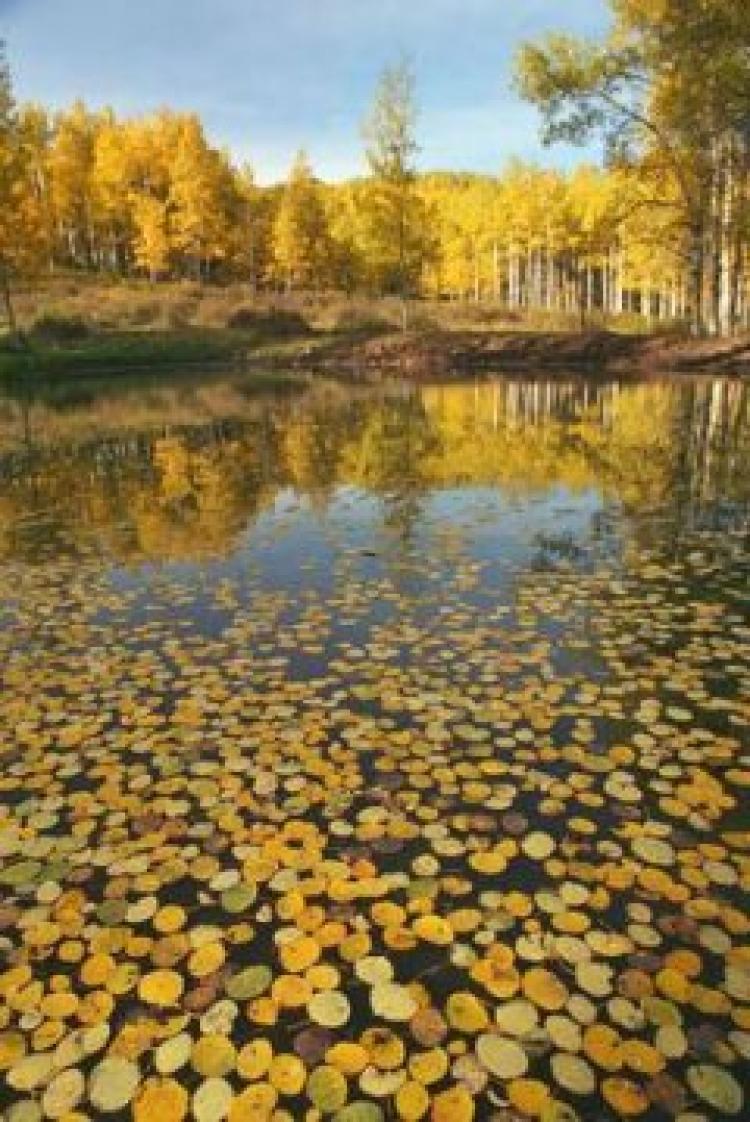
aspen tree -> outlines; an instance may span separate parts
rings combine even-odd
[[[0,41],[0,296],[11,336],[18,334],[12,294],[13,283],[20,276],[31,274],[39,269],[44,257],[44,210],[39,184],[36,178],[36,163],[28,129],[24,129],[23,114],[20,118],[13,97],[9,68],[5,60],[3,45]]]
[[[740,271],[730,263],[745,260],[747,249],[746,209],[750,151],[747,123],[750,113],[750,7],[729,0],[612,0],[613,22],[611,33],[599,44],[557,34],[522,48],[517,62],[520,91],[542,110],[546,142],[564,139],[580,143],[595,131],[603,135],[610,159],[636,168],[643,183],[652,182],[651,209],[664,206],[660,187],[667,179],[674,186],[674,219],[690,281],[692,322],[697,333],[710,327],[725,334],[733,329]]]
[[[319,186],[314,178],[306,154],[302,151],[297,154],[281,199],[273,230],[274,260],[274,274],[289,291],[307,285],[317,287],[323,283],[329,245],[328,224]]]
[[[371,187],[365,196],[370,251],[377,257],[381,289],[401,297],[404,328],[407,320],[407,298],[417,289],[429,247],[422,201],[415,190],[415,161],[418,150],[416,135],[415,79],[410,65],[404,61],[383,71],[372,107],[363,127]]]

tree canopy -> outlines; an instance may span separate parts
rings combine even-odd
[[[750,322],[750,13],[732,0],[612,0],[612,28],[599,43],[556,34],[521,47],[517,85],[540,110],[547,142],[602,138],[606,156],[604,167],[582,165],[568,174],[513,162],[497,175],[419,171],[415,82],[408,62],[384,70],[363,127],[367,175],[341,183],[323,183],[301,152],[286,183],[260,188],[248,169],[210,141],[198,115],[167,110],[124,118],[109,109],[92,110],[79,102],[60,112],[14,102],[7,64],[0,62],[0,274],[8,318],[13,317],[9,291],[16,277],[70,270],[111,275],[200,281],[248,280],[252,287],[331,289],[494,302],[509,309],[691,321],[694,330],[728,333]]]
[[[556,34],[521,48],[518,59],[518,84],[523,94],[542,111],[544,140],[580,143],[596,133],[602,138],[610,167],[626,166],[633,174],[632,207],[643,210],[643,221],[651,220],[654,211],[668,212],[672,234],[680,250],[683,271],[689,276],[691,317],[695,331],[729,332],[736,322],[742,295],[750,217],[748,186],[750,175],[750,8],[733,0],[612,0],[613,22],[608,36],[599,43]]]

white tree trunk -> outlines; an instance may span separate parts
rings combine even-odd
[[[720,218],[720,240],[718,265],[719,271],[718,316],[718,330],[720,335],[725,336],[732,334],[732,318],[732,261],[733,187],[731,146],[726,146],[722,158],[723,173],[722,177],[723,197]]]
[[[493,294],[495,302],[499,304],[501,297],[500,265],[498,240],[494,238],[493,245]]]
[[[605,318],[609,316],[610,312],[610,293],[611,271],[611,255],[609,246],[606,251],[603,268],[602,280],[603,284],[602,301],[603,303],[602,308]]]
[[[586,268],[586,308],[589,313],[593,310],[593,268],[589,263]]]

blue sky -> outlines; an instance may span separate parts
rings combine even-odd
[[[404,52],[412,58],[417,77],[422,167],[496,171],[512,156],[567,167],[581,158],[580,150],[541,148],[535,111],[518,100],[510,87],[513,53],[519,42],[551,29],[597,35],[607,26],[606,0],[419,0],[0,0],[0,38],[5,38],[18,98],[58,107],[80,97],[92,106],[111,105],[122,114],[168,106],[199,111],[213,141],[229,147],[237,160],[249,160],[264,183],[284,176],[296,150],[305,146],[319,175],[337,179],[362,170],[360,126],[382,67]]]

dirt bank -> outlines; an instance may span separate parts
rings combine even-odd
[[[508,331],[499,333],[480,332],[470,333],[444,332],[393,334],[365,340],[340,339],[330,346],[302,351],[295,359],[297,365],[334,374],[348,373],[366,378],[396,376],[418,379],[457,376],[486,371],[517,371],[584,370],[588,372],[640,376],[664,373],[722,373],[734,375],[750,375],[750,338],[721,341],[689,341],[650,336],[623,335],[604,331],[573,333],[528,333]]]

